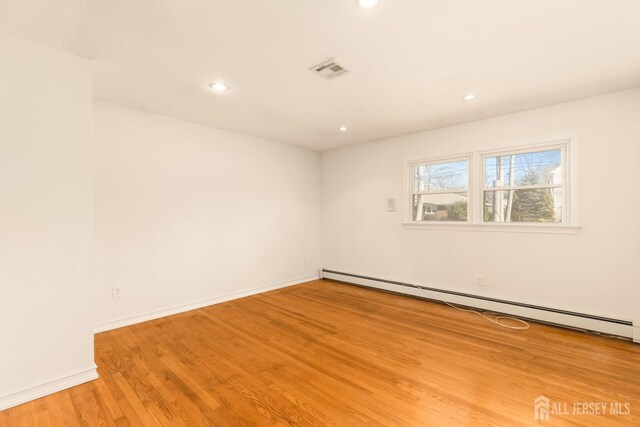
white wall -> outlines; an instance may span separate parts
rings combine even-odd
[[[94,369],[91,312],[90,262],[92,231],[92,135],[91,62],[67,53],[29,43],[0,33],[0,50],[2,59],[0,70],[0,261],[0,408],[25,396],[19,392],[69,376]]]
[[[640,182],[640,88],[500,117],[337,149],[323,153],[323,266],[329,269],[415,283],[552,307],[633,320],[640,320],[640,270],[637,265],[640,254],[640,192],[637,187]],[[581,231],[574,235],[465,231],[420,230],[402,228],[402,208],[394,213],[386,211],[386,198],[395,197],[403,209],[403,160],[447,155],[527,143],[573,132],[577,133],[579,150],[579,202]],[[479,288],[473,284],[476,273],[484,276],[485,288]]]
[[[313,276],[321,265],[320,237],[321,215],[320,192],[320,156],[317,152],[210,128],[178,120],[103,103],[97,101],[94,105],[95,139],[95,322],[101,330],[165,313],[183,305],[201,302]],[[121,286],[123,297],[112,299],[112,286]]]

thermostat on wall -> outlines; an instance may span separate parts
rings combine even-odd
[[[396,199],[394,198],[388,198],[387,201],[387,211],[391,212],[395,212],[396,210]]]

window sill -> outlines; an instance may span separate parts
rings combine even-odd
[[[437,230],[448,231],[470,231],[493,232],[530,233],[563,234],[577,234],[581,227],[576,225],[554,224],[493,224],[487,223],[481,224],[445,222],[436,223],[418,222],[403,222],[403,227],[407,229]]]

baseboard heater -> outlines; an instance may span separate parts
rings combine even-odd
[[[635,328],[632,321],[610,318],[546,307],[492,298],[465,293],[428,287],[420,285],[420,290],[414,284],[325,269],[321,269],[322,278],[368,287],[440,302],[444,301],[462,306],[483,310],[507,314],[530,320],[566,327],[631,339],[640,343],[640,336],[634,337],[634,331],[640,328]]]

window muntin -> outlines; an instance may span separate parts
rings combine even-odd
[[[489,154],[483,156],[482,221],[492,223],[566,223],[565,207],[566,203],[566,145],[562,145],[543,149]]]
[[[443,161],[423,162],[412,163],[411,167],[412,179],[412,191],[411,195],[412,221],[421,222],[469,222],[468,198],[469,182],[469,158]]]

